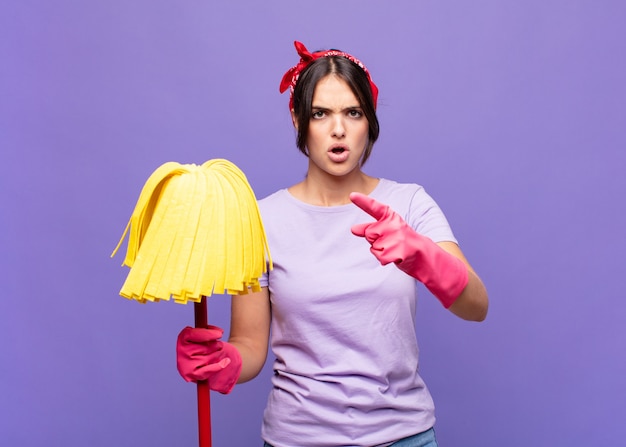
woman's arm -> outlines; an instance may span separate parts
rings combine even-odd
[[[241,374],[237,383],[244,383],[256,377],[263,368],[267,355],[268,350],[271,316],[268,287],[264,287],[258,292],[232,296],[231,304],[231,325],[229,342],[236,347],[241,355],[243,364]]]
[[[474,271],[457,244],[452,242],[441,242],[437,244],[447,252],[451,254],[464,262],[468,270],[468,283],[454,303],[450,306],[449,310],[459,317],[465,320],[476,321],[483,321],[487,316],[489,304],[487,290],[479,277]]]

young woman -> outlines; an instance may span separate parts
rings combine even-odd
[[[275,269],[261,280],[262,292],[232,297],[231,333],[228,342],[220,341],[221,328],[184,329],[179,336],[177,348],[179,373],[188,381],[208,379],[212,389],[226,393],[235,385],[252,379],[262,370],[270,343],[275,357],[273,383],[264,416],[262,434],[266,446],[281,447],[392,446],[397,447],[436,446],[433,428],[435,421],[433,401],[418,372],[418,350],[415,331],[416,280],[421,282],[454,314],[466,320],[483,321],[489,308],[486,289],[465,258],[440,208],[419,184],[402,184],[365,174],[361,168],[369,156],[380,131],[375,111],[378,90],[364,65],[350,54],[335,50],[310,53],[300,42],[295,42],[301,61],[284,75],[280,90],[291,89],[290,106],[293,123],[297,131],[297,146],[309,160],[307,174],[303,181],[273,194],[259,202]]]

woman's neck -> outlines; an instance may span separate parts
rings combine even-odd
[[[306,177],[303,181],[288,188],[291,195],[300,200],[311,205],[322,206],[338,206],[350,203],[349,194],[352,192],[360,192],[364,194],[370,194],[378,184],[379,179],[367,175],[360,170],[356,170],[345,176],[338,177],[309,170]]]

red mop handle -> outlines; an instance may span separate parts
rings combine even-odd
[[[212,447],[211,432],[210,394],[208,381],[197,381],[197,397],[198,419],[199,447]],[[199,303],[194,303],[195,328],[207,328],[208,324],[206,297],[203,296]]]

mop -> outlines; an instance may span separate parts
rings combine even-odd
[[[156,169],[146,181],[124,232],[111,256],[116,254],[128,235],[127,254],[122,264],[131,268],[120,292],[120,296],[143,303],[170,300],[183,304],[193,301],[195,327],[208,327],[206,298],[214,294],[240,295],[260,290],[259,277],[273,266],[255,196],[243,172],[226,159],[214,159],[199,165],[168,162]],[[210,389],[207,381],[199,381],[197,385],[199,447],[211,447]]]

